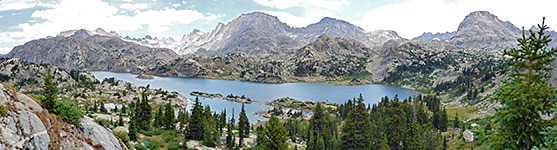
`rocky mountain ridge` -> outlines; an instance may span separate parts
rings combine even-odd
[[[76,31],[70,36],[60,36],[49,38],[35,40],[28,42],[23,45],[17,46],[5,56],[19,58],[23,60],[35,63],[48,63],[62,68],[71,69],[96,70],[103,70],[117,72],[142,72],[148,68],[161,64],[165,64],[166,61],[178,58],[179,56],[171,50],[159,48],[152,48],[129,42],[123,40],[117,36],[110,36],[95,34],[91,35],[89,31],[82,29]]]

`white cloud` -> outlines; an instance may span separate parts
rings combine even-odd
[[[0,42],[13,42],[28,41],[33,39],[42,38],[51,35],[55,35],[61,31],[76,29],[84,29],[93,30],[99,27],[103,28],[108,31],[135,31],[147,27],[147,31],[155,34],[159,34],[169,29],[169,26],[177,24],[187,24],[198,20],[205,19],[204,15],[196,11],[190,10],[165,9],[163,10],[149,10],[143,11],[139,10],[135,10],[133,15],[118,15],[119,9],[99,0],[82,0],[78,1],[72,0],[65,0],[57,4],[52,5],[47,9],[33,12],[30,20],[40,19],[47,21],[34,23],[32,22],[22,23],[17,26],[21,31],[0,34]]]
[[[132,2],[132,0],[121,0],[124,2]]]
[[[2,16],[0,16],[0,19],[4,17]]]
[[[224,14],[219,14],[221,13],[217,14],[209,13],[207,14],[208,16],[204,18],[206,21],[213,21],[217,19],[217,18],[221,18],[227,16]]]
[[[5,54],[9,53],[12,49],[11,47],[0,47],[0,54]]]
[[[297,16],[286,12],[268,11],[262,11],[264,12],[271,15],[277,16],[277,17],[280,21],[284,22],[290,26],[293,27],[304,27],[310,24],[318,22],[323,18],[325,17],[329,17],[333,16],[327,11],[322,9],[314,8],[316,9],[309,10],[305,15],[301,16]]]
[[[149,5],[145,3],[140,3],[134,4],[126,3],[121,5],[120,4],[120,8],[129,10],[133,10],[144,9],[148,8]]]
[[[264,6],[277,8],[280,9],[285,9],[287,8],[299,6],[302,2],[301,0],[252,0],[256,3]]]
[[[276,8],[280,9],[284,9],[293,7],[297,7],[302,6],[300,7],[318,8],[322,8],[332,10],[336,10],[342,6],[346,6],[350,3],[346,0],[253,0],[253,2],[264,6]]]
[[[368,11],[361,20],[355,21],[356,24],[367,30],[375,30],[382,29],[395,30],[403,37],[408,38],[412,38],[420,35],[424,32],[440,32],[453,31],[457,30],[459,23],[463,20],[465,16],[474,11],[487,11],[499,17],[500,20],[512,22],[516,27],[524,26],[528,28],[533,25],[541,22],[542,16],[546,16],[548,23],[557,22],[557,14],[554,8],[557,4],[557,1],[539,0],[533,0],[526,2],[518,0],[460,0],[448,3],[443,0],[410,0],[410,1],[398,3],[381,7]]]
[[[312,23],[315,23],[325,17],[334,17],[331,12],[337,11],[340,7],[349,5],[349,2],[346,0],[253,0],[254,2],[268,7],[272,7],[280,9],[284,9],[292,7],[301,7],[304,11],[301,13],[295,14],[289,13],[285,11],[263,11],[263,12],[276,16],[282,21],[293,27],[304,27]]]
[[[0,3],[0,11],[19,10],[35,7],[39,3],[38,0],[1,0]]]

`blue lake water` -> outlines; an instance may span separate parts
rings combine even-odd
[[[358,97],[361,92],[364,98],[364,103],[370,104],[374,104],[380,101],[381,97],[387,96],[391,98],[398,94],[398,97],[402,99],[419,93],[410,89],[381,85],[370,85],[348,86],[329,85],[322,83],[284,83],[278,84],[237,81],[215,80],[196,78],[158,77],[154,75],[154,79],[138,79],[135,74],[125,73],[118,73],[98,71],[91,72],[100,82],[105,78],[115,77],[115,79],[134,84],[138,86],[145,86],[149,84],[151,88],[177,92],[191,99],[196,98],[188,94],[193,91],[199,91],[209,93],[219,93],[226,96],[230,94],[237,95],[243,95],[259,102],[255,102],[250,104],[245,104],[245,108],[250,122],[254,123],[258,120],[267,120],[255,114],[255,112],[272,108],[263,103],[276,99],[286,97],[303,100],[326,101],[338,103],[343,103],[349,99]],[[234,108],[236,121],[241,108],[241,103],[233,102],[221,99],[201,98],[200,96],[200,100],[204,106],[209,105],[211,109],[217,112],[226,109],[228,118],[229,116]]]

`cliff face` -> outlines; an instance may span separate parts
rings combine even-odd
[[[110,149],[128,149],[121,145],[118,139],[107,129],[98,124],[88,117],[85,117],[80,120],[81,127],[77,127],[63,122],[58,116],[49,113],[44,109],[32,98],[14,89],[6,84],[0,84],[0,104],[8,109],[6,117],[0,117],[0,149],[48,149],[52,148],[57,149],[91,149],[95,148]]]

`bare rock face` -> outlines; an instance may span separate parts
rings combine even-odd
[[[514,47],[516,44],[516,38],[520,36],[515,32],[517,31],[516,27],[508,22],[504,22],[498,19],[498,17],[486,11],[477,11],[469,14],[460,24],[457,31],[449,38],[449,42],[469,48],[479,50],[486,48],[502,49],[505,48]]]
[[[0,117],[0,149],[48,149],[50,139],[45,126],[37,115],[36,112],[42,112],[43,110],[35,101],[21,93],[17,92],[4,84],[0,84],[0,105],[6,106],[9,109],[7,117]]]
[[[91,118],[87,116],[86,116],[80,120],[81,128],[82,133],[81,134],[83,139],[87,139],[85,140],[92,142],[89,144],[91,144],[95,147],[101,147],[98,145],[102,145],[102,148],[107,149],[124,149],[112,132],[97,123]]]
[[[473,142],[474,140],[474,136],[472,132],[468,130],[466,130],[463,132],[463,136],[465,140],[465,142],[470,143],[468,142]]]

